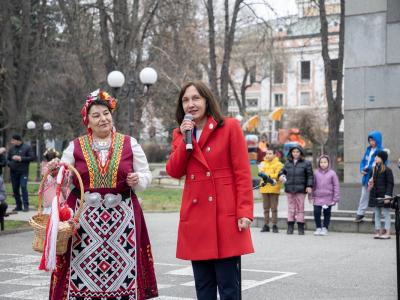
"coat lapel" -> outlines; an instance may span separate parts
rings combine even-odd
[[[193,143],[194,147],[192,155],[195,158],[208,168],[209,170],[209,166],[203,154],[202,150],[207,141],[217,126],[217,122],[210,116],[209,116],[207,121],[203,128],[200,138],[198,142],[194,139]]]

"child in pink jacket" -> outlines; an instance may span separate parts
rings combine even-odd
[[[327,235],[331,216],[331,208],[338,202],[339,198],[340,191],[339,182],[337,175],[334,170],[330,169],[330,158],[326,155],[322,155],[318,160],[318,168],[314,172],[314,181],[313,190],[311,196],[313,202],[314,208],[314,217],[316,228],[314,235]],[[322,209],[324,217],[323,227],[321,227],[321,213]]]

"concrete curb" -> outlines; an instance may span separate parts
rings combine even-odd
[[[24,227],[24,228],[8,230],[6,228],[4,231],[0,231],[0,236],[14,234],[22,233],[30,231],[33,231],[33,229],[29,227]]]

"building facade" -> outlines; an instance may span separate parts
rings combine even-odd
[[[346,0],[345,65],[344,96],[345,97],[344,108],[345,129],[344,134],[344,156],[345,160],[344,173],[344,182],[349,183],[359,183],[361,179],[359,168],[360,161],[367,145],[367,134],[372,130],[382,131],[384,147],[390,149],[389,158],[396,182],[400,182],[400,173],[396,165],[396,161],[400,156],[400,140],[399,135],[400,125],[397,121],[400,113],[400,0]]]
[[[321,53],[321,45],[319,12],[316,6],[309,0],[297,0],[298,10],[298,15],[285,17],[270,21],[270,25],[273,29],[274,50],[275,54],[266,66],[260,66],[268,71],[260,73],[267,74],[260,80],[260,84],[254,84],[246,91],[247,109],[247,114],[260,114],[263,131],[276,138],[276,133],[279,126],[287,126],[287,118],[283,115],[283,123],[278,124],[268,119],[269,113],[279,107],[284,107],[286,112],[301,109],[318,109],[320,115],[326,115],[327,106],[325,92],[324,65]],[[340,1],[336,0],[326,1],[326,7],[328,18],[330,53],[331,59],[336,59],[338,55]],[[230,101],[229,112],[233,115],[237,114],[239,110],[234,101]]]

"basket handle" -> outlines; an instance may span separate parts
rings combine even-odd
[[[71,164],[66,164],[67,168],[73,171],[78,180],[80,188],[80,198],[79,207],[77,212],[74,217],[75,222],[78,222],[79,218],[80,215],[83,208],[84,202],[84,189],[82,179],[79,173],[74,166],[70,165]],[[40,183],[38,195],[38,214],[42,214],[43,212],[43,193],[41,192],[43,189],[45,181],[48,175],[52,173],[55,170],[48,170],[44,175]]]

